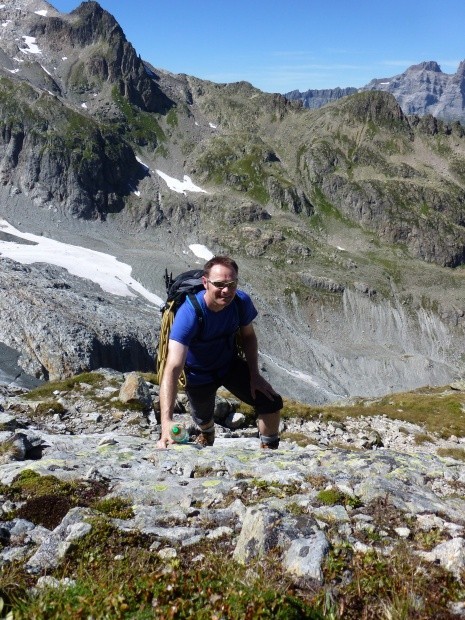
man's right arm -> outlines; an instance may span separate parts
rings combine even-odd
[[[160,388],[161,439],[157,442],[157,448],[165,448],[170,444],[174,443],[169,434],[170,430],[177,393],[178,385],[178,381],[184,366],[188,350],[187,346],[173,340],[169,340],[168,355]]]

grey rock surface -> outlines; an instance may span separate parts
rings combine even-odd
[[[278,558],[286,575],[300,587],[322,587],[323,567],[330,548],[338,544],[350,545],[354,552],[387,554],[402,540],[426,562],[438,562],[458,580],[464,565],[465,501],[459,491],[465,488],[465,462],[436,456],[438,446],[457,445],[461,438],[440,439],[419,449],[411,439],[422,429],[414,425],[381,417],[339,422],[285,420],[288,433],[294,426],[312,442],[304,448],[284,440],[277,451],[261,451],[254,425],[233,430],[217,422],[217,439],[213,447],[201,448],[195,444],[175,445],[163,450],[156,449],[159,428],[154,417],[138,414],[115,403],[126,378],[134,378],[105,368],[94,372],[100,383],[83,383],[52,395],[62,403],[61,415],[37,414],[39,401],[27,399],[25,391],[3,392],[3,430],[0,439],[0,450],[20,430],[28,445],[42,448],[33,455],[24,450],[19,459],[0,465],[0,484],[9,485],[26,469],[64,481],[92,481],[107,485],[107,498],[123,498],[132,506],[130,516],[110,519],[114,526],[124,531],[138,531],[151,538],[153,550],[167,561],[176,557],[180,550],[205,540],[228,540],[235,560],[246,564],[273,553]],[[43,575],[66,562],[66,555],[74,542],[90,533],[93,517],[106,518],[95,509],[73,507],[52,531],[21,517],[7,517],[20,506],[4,498],[0,502],[0,565],[19,560],[31,574]],[[433,532],[438,544],[428,553],[415,545],[420,532]],[[375,429],[383,443],[367,444],[364,438],[369,428]],[[145,380],[145,391],[154,398],[157,388]],[[349,446],[360,442],[357,450],[340,447],[342,435]],[[322,491],[333,494],[336,500],[325,504]],[[188,422],[188,414],[176,414],[176,420]],[[90,420],[89,413],[100,414]]]

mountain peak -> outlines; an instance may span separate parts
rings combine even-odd
[[[406,71],[406,72],[420,71],[424,70],[433,72],[442,73],[441,69],[439,65],[436,61],[425,61],[418,64],[410,66]]]

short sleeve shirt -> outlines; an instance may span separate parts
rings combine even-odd
[[[249,324],[257,317],[257,311],[248,294],[240,290],[236,291],[236,296],[240,299],[232,302],[222,310],[215,312],[209,310],[204,300],[205,290],[196,293],[204,318],[201,327],[194,308],[188,297],[177,311],[170,333],[170,339],[189,347],[185,367],[188,385],[200,385],[212,382],[224,376],[228,370],[235,353],[235,334],[238,328]]]

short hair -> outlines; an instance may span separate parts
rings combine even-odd
[[[204,266],[204,273],[206,277],[208,277],[212,268],[216,265],[220,265],[234,269],[237,275],[239,270],[237,263],[231,258],[227,256],[215,256],[209,260]]]

